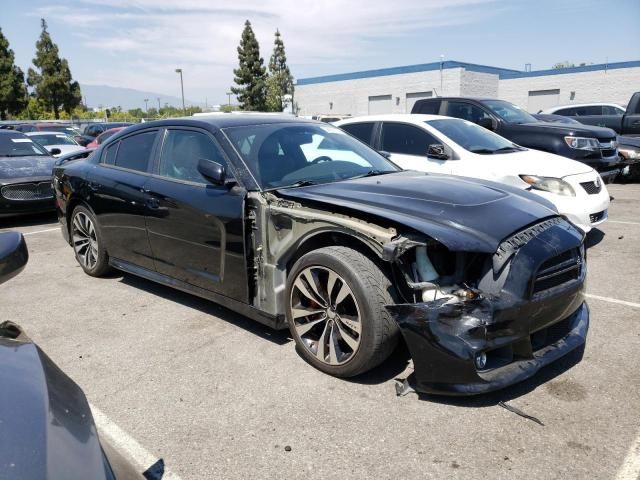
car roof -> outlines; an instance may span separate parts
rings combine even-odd
[[[222,129],[231,127],[285,123],[305,123],[322,124],[321,122],[299,118],[291,115],[281,114],[251,113],[234,114],[224,113],[214,113],[210,115],[203,115],[195,117],[180,117],[169,119],[158,120],[137,124],[128,128],[130,132],[152,127],[176,126],[176,125],[200,127],[212,129]]]
[[[578,103],[559,105],[552,107],[546,109],[541,112],[544,113],[551,113],[559,109],[577,107],[602,106],[612,106],[620,108],[626,111],[625,107],[615,103],[609,102],[592,102],[590,103]]]
[[[345,125],[353,123],[369,122],[398,121],[407,123],[420,124],[426,121],[435,120],[450,119],[454,117],[447,117],[449,116],[426,114],[380,114],[376,115],[372,115],[353,117],[335,122],[335,126]]]

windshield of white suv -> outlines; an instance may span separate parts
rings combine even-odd
[[[0,157],[10,157],[33,156],[50,156],[50,154],[42,147],[20,132],[9,132],[0,134]]]
[[[500,117],[505,121],[509,123],[514,123],[518,124],[535,122],[537,121],[533,116],[516,105],[510,103],[502,100],[484,100],[483,105],[487,106],[492,112]]]
[[[426,121],[425,123],[434,128],[465,149],[471,152],[481,154],[486,154],[507,153],[523,149],[508,140],[486,129],[466,120],[450,118]]]
[[[245,163],[262,189],[296,187],[321,183],[328,183],[358,177],[395,172],[399,169],[378,153],[336,127],[325,125],[293,123],[277,123],[225,128],[223,131]]]
[[[58,145],[78,145],[74,140],[65,134],[61,133],[57,134],[38,134],[30,135],[28,136],[38,143],[43,146]]]

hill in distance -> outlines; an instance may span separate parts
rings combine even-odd
[[[104,85],[96,85],[80,84],[84,102],[86,101],[88,108],[101,107],[115,107],[120,106],[124,110],[139,108],[144,110],[145,106],[144,99],[148,99],[148,108],[158,108],[158,97],[160,100],[160,105],[164,107],[165,103],[175,107],[182,107],[182,102],[181,98],[160,93],[144,91],[134,89],[119,87],[115,87]],[[185,97],[185,104],[190,105],[204,107],[204,103],[190,100]]]

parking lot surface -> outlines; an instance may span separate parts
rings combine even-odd
[[[399,350],[386,365],[351,381],[332,378],[314,369],[298,357],[287,331],[275,332],[212,303],[132,276],[116,273],[98,280],[84,274],[60,234],[54,215],[0,220],[0,229],[25,232],[31,261],[23,273],[0,288],[1,319],[16,321],[68,375],[80,385],[97,411],[97,425],[116,446],[142,468],[161,458],[166,468],[164,479],[253,478],[371,478],[596,479],[637,480],[640,444],[640,288],[640,185],[611,185],[610,220],[588,236],[588,287],[591,325],[583,360],[575,354],[546,369],[534,379],[495,394],[470,398],[448,398],[411,395],[396,398],[393,379],[407,376],[407,359]],[[500,407],[501,400],[542,421],[543,426]]]

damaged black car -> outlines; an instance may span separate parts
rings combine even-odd
[[[83,270],[98,277],[113,267],[214,301],[274,328],[289,328],[301,357],[321,371],[340,377],[356,376],[384,362],[401,338],[407,345],[415,366],[410,385],[418,391],[447,394],[475,394],[498,389],[534,375],[539,369],[585,343],[590,315],[583,296],[586,272],[583,233],[534,195],[508,186],[485,181],[399,170],[382,155],[340,130],[326,124],[279,115],[223,114],[144,123],[113,136],[90,157],[54,169],[54,185],[61,228]]]

